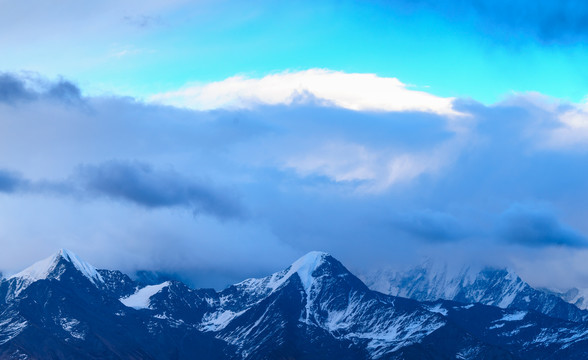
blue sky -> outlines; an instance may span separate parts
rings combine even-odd
[[[126,270],[151,269],[179,273],[201,286],[217,286],[279,269],[309,250],[327,250],[357,271],[368,271],[370,266],[409,266],[427,256],[513,267],[537,286],[588,286],[588,234],[586,200],[588,177],[588,69],[588,6],[579,1],[447,1],[442,7],[430,0],[289,2],[257,1],[107,1],[96,3],[63,0],[50,4],[36,0],[0,3],[0,240],[0,269],[11,272],[64,246],[99,266]]]
[[[4,71],[28,70],[40,72],[48,76],[65,76],[83,85],[85,92],[94,94],[104,92],[141,96],[176,88],[190,82],[217,81],[238,74],[261,76],[275,71],[325,68],[354,73],[374,73],[386,77],[395,77],[407,84],[429,87],[429,91],[440,96],[470,97],[485,103],[493,103],[511,92],[533,91],[578,102],[586,96],[585,87],[588,71],[584,65],[588,60],[585,30],[581,28],[587,8],[580,1],[546,2],[538,5],[527,1],[478,1],[466,6],[457,0],[442,6],[430,5],[428,1],[356,1],[290,2],[256,1],[245,3],[231,1],[161,2],[155,1],[73,5],[66,1],[52,8],[28,0],[19,5],[5,4],[2,46],[6,49],[2,60]],[[472,10],[476,4],[486,5],[485,10]],[[568,24],[561,27],[555,20]],[[550,34],[544,28],[554,29]]]

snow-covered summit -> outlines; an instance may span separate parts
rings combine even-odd
[[[284,279],[287,279],[295,273],[298,275],[303,285],[306,292],[308,293],[312,284],[314,271],[326,261],[330,256],[328,253],[316,251],[312,251],[303,256],[294,262],[289,268],[284,276]]]
[[[20,286],[19,285],[20,290],[32,283],[36,281],[53,277],[57,277],[60,275],[55,273],[56,270],[63,261],[71,264],[83,275],[90,280],[93,284],[97,284],[103,282],[102,276],[100,275],[95,267],[80,258],[72,252],[66,249],[60,249],[58,252],[47,258],[37,262],[22,271],[11,276],[7,280],[15,279],[19,280]]]
[[[203,324],[202,329],[206,331],[221,329],[236,317],[241,315],[249,308],[269,297],[273,293],[280,291],[285,286],[291,284],[291,280],[299,281],[304,291],[307,304],[311,303],[311,293],[316,293],[321,286],[320,278],[328,274],[348,272],[341,264],[327,253],[318,251],[312,251],[298,259],[285,269],[262,278],[250,278],[229,287],[220,293],[220,307],[216,312],[207,315]]]
[[[294,276],[299,277],[306,293],[310,292],[314,279],[313,273],[325,263],[337,262],[328,253],[317,251],[311,251],[297,260],[284,270],[275,273],[269,276],[262,278],[254,278],[245,280],[235,285],[237,287],[248,292],[252,292],[266,295],[281,287],[285,283]]]

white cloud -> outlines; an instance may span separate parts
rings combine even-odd
[[[307,176],[315,174],[326,176],[337,182],[352,181],[365,181],[377,179],[377,166],[379,155],[362,145],[357,144],[329,143],[309,153],[296,155],[291,157],[285,161],[285,167],[294,169],[300,176]]]
[[[377,149],[369,148],[363,145],[351,143],[329,143],[304,154],[300,154],[290,157],[285,163],[285,167],[293,169],[301,176],[319,175],[328,177],[336,182],[356,182],[363,183],[357,187],[357,191],[374,193],[381,192],[395,185],[409,182],[420,176],[427,174],[433,175],[449,164],[457,156],[458,150],[457,142],[448,142],[426,152],[402,152],[391,149]]]
[[[566,148],[584,145],[584,146],[588,145],[588,102],[574,107],[560,114],[558,118],[561,124],[561,126],[551,131],[548,137],[547,144],[548,147],[557,148]]]
[[[583,103],[572,103],[535,92],[529,92],[525,93],[516,93],[505,101],[499,104],[505,106],[523,107],[530,110],[535,109],[544,114],[537,113],[533,116],[536,121],[529,125],[525,136],[538,136],[537,147],[541,149],[554,150],[578,150],[585,151],[588,147],[588,97],[586,97]],[[547,121],[541,120],[547,117]]]
[[[420,111],[448,115],[460,115],[452,106],[453,98],[443,98],[421,91],[412,90],[395,78],[380,77],[374,74],[347,73],[323,69],[312,69],[304,71],[278,73],[259,78],[249,78],[242,76],[236,76],[221,81],[204,84],[190,85],[178,90],[153,95],[148,100],[158,103],[201,110],[208,110],[222,108],[249,108],[259,104],[266,105],[286,105],[312,99],[325,104],[358,111]]]

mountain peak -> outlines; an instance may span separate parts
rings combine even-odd
[[[320,266],[329,258],[332,258],[328,253],[317,251],[311,251],[297,260],[291,265],[289,270],[285,277],[287,278],[295,273],[297,273],[307,293],[308,293],[312,284],[313,277],[312,276],[313,272]]]
[[[317,269],[325,264],[329,264],[337,266],[339,262],[326,252],[318,251],[311,251],[294,262],[290,266],[286,271],[282,278],[284,280],[289,278],[295,274],[297,274],[307,294],[308,294],[313,283],[314,279],[313,273]]]
[[[304,255],[294,262],[291,266],[294,271],[299,272],[301,271],[304,272],[310,271],[311,272],[323,263],[326,259],[332,257],[328,253],[319,251],[312,251]]]
[[[323,251],[318,251],[314,250],[316,251],[311,251],[307,253],[301,257],[295,262],[297,262],[301,260],[308,260],[320,258],[330,257],[332,256],[328,253]]]
[[[58,250],[58,252],[54,255],[55,257],[59,256],[63,257],[64,259],[68,259],[71,257],[75,257],[76,255],[68,249],[62,248]]]
[[[70,251],[66,249],[61,249],[51,256],[37,262],[18,273],[11,276],[9,279],[21,279],[28,284],[32,283],[39,280],[46,279],[52,276],[55,270],[63,260],[64,261],[71,264],[94,284],[104,281],[95,267],[86,262]]]
[[[93,283],[96,284],[96,281],[103,282],[102,276],[98,272],[96,268],[83,260],[71,251],[63,248],[59,250],[59,255],[65,260],[71,263],[84,275]]]
[[[261,294],[265,294],[270,293],[281,287],[286,281],[294,276],[299,278],[307,294],[309,294],[311,288],[314,280],[313,273],[325,263],[334,264],[339,263],[326,252],[312,251],[298,259],[285,269],[263,278],[255,278],[247,279],[242,282],[234,285],[240,288],[245,289],[249,292],[255,292]]]

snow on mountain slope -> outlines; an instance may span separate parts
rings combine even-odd
[[[60,249],[59,253],[63,259],[71,262],[75,267],[77,269],[93,283],[96,284],[99,282],[104,282],[102,277],[95,267],[81,259],[77,255],[70,251],[65,249]]]
[[[315,279],[312,275],[315,270],[331,257],[326,252],[311,252],[300,258],[287,268],[283,270],[263,278],[252,278],[233,285],[220,293],[219,305],[223,313],[226,309],[234,312],[238,312],[260,301],[282,287],[287,281],[296,276],[303,285],[304,292],[309,295]]]
[[[223,328],[236,317],[242,314],[249,308],[266,298],[279,289],[290,279],[295,275],[303,285],[304,292],[308,297],[314,281],[312,274],[317,267],[318,267],[330,256],[326,253],[320,252],[310,252],[296,261],[289,267],[284,270],[263,278],[254,278],[248,279],[236,284],[221,292],[218,302],[218,307],[216,311],[206,315],[201,328],[206,331],[216,331]]]
[[[166,282],[156,285],[152,285],[146,286],[140,289],[135,293],[127,297],[121,298],[120,300],[125,306],[134,308],[135,309],[145,309],[150,308],[150,300],[152,296],[158,293],[165,287],[169,286],[171,282]]]
[[[20,334],[27,326],[27,321],[23,318],[17,313],[13,312],[8,312],[8,314],[3,314],[0,318],[0,345],[6,343],[12,339]]]
[[[245,291],[251,292],[255,294],[268,294],[282,286],[288,279],[295,275],[299,278],[303,285],[305,292],[309,293],[312,286],[314,278],[312,274],[330,255],[326,253],[322,252],[313,251],[296,260],[291,266],[284,270],[260,279],[248,279],[235,285]]]
[[[324,262],[326,258],[330,256],[326,253],[314,251],[307,254],[300,258],[291,265],[289,269],[284,278],[289,278],[295,271],[300,279],[303,285],[304,289],[307,294],[310,293],[313,283],[314,278],[313,275],[314,271]]]

